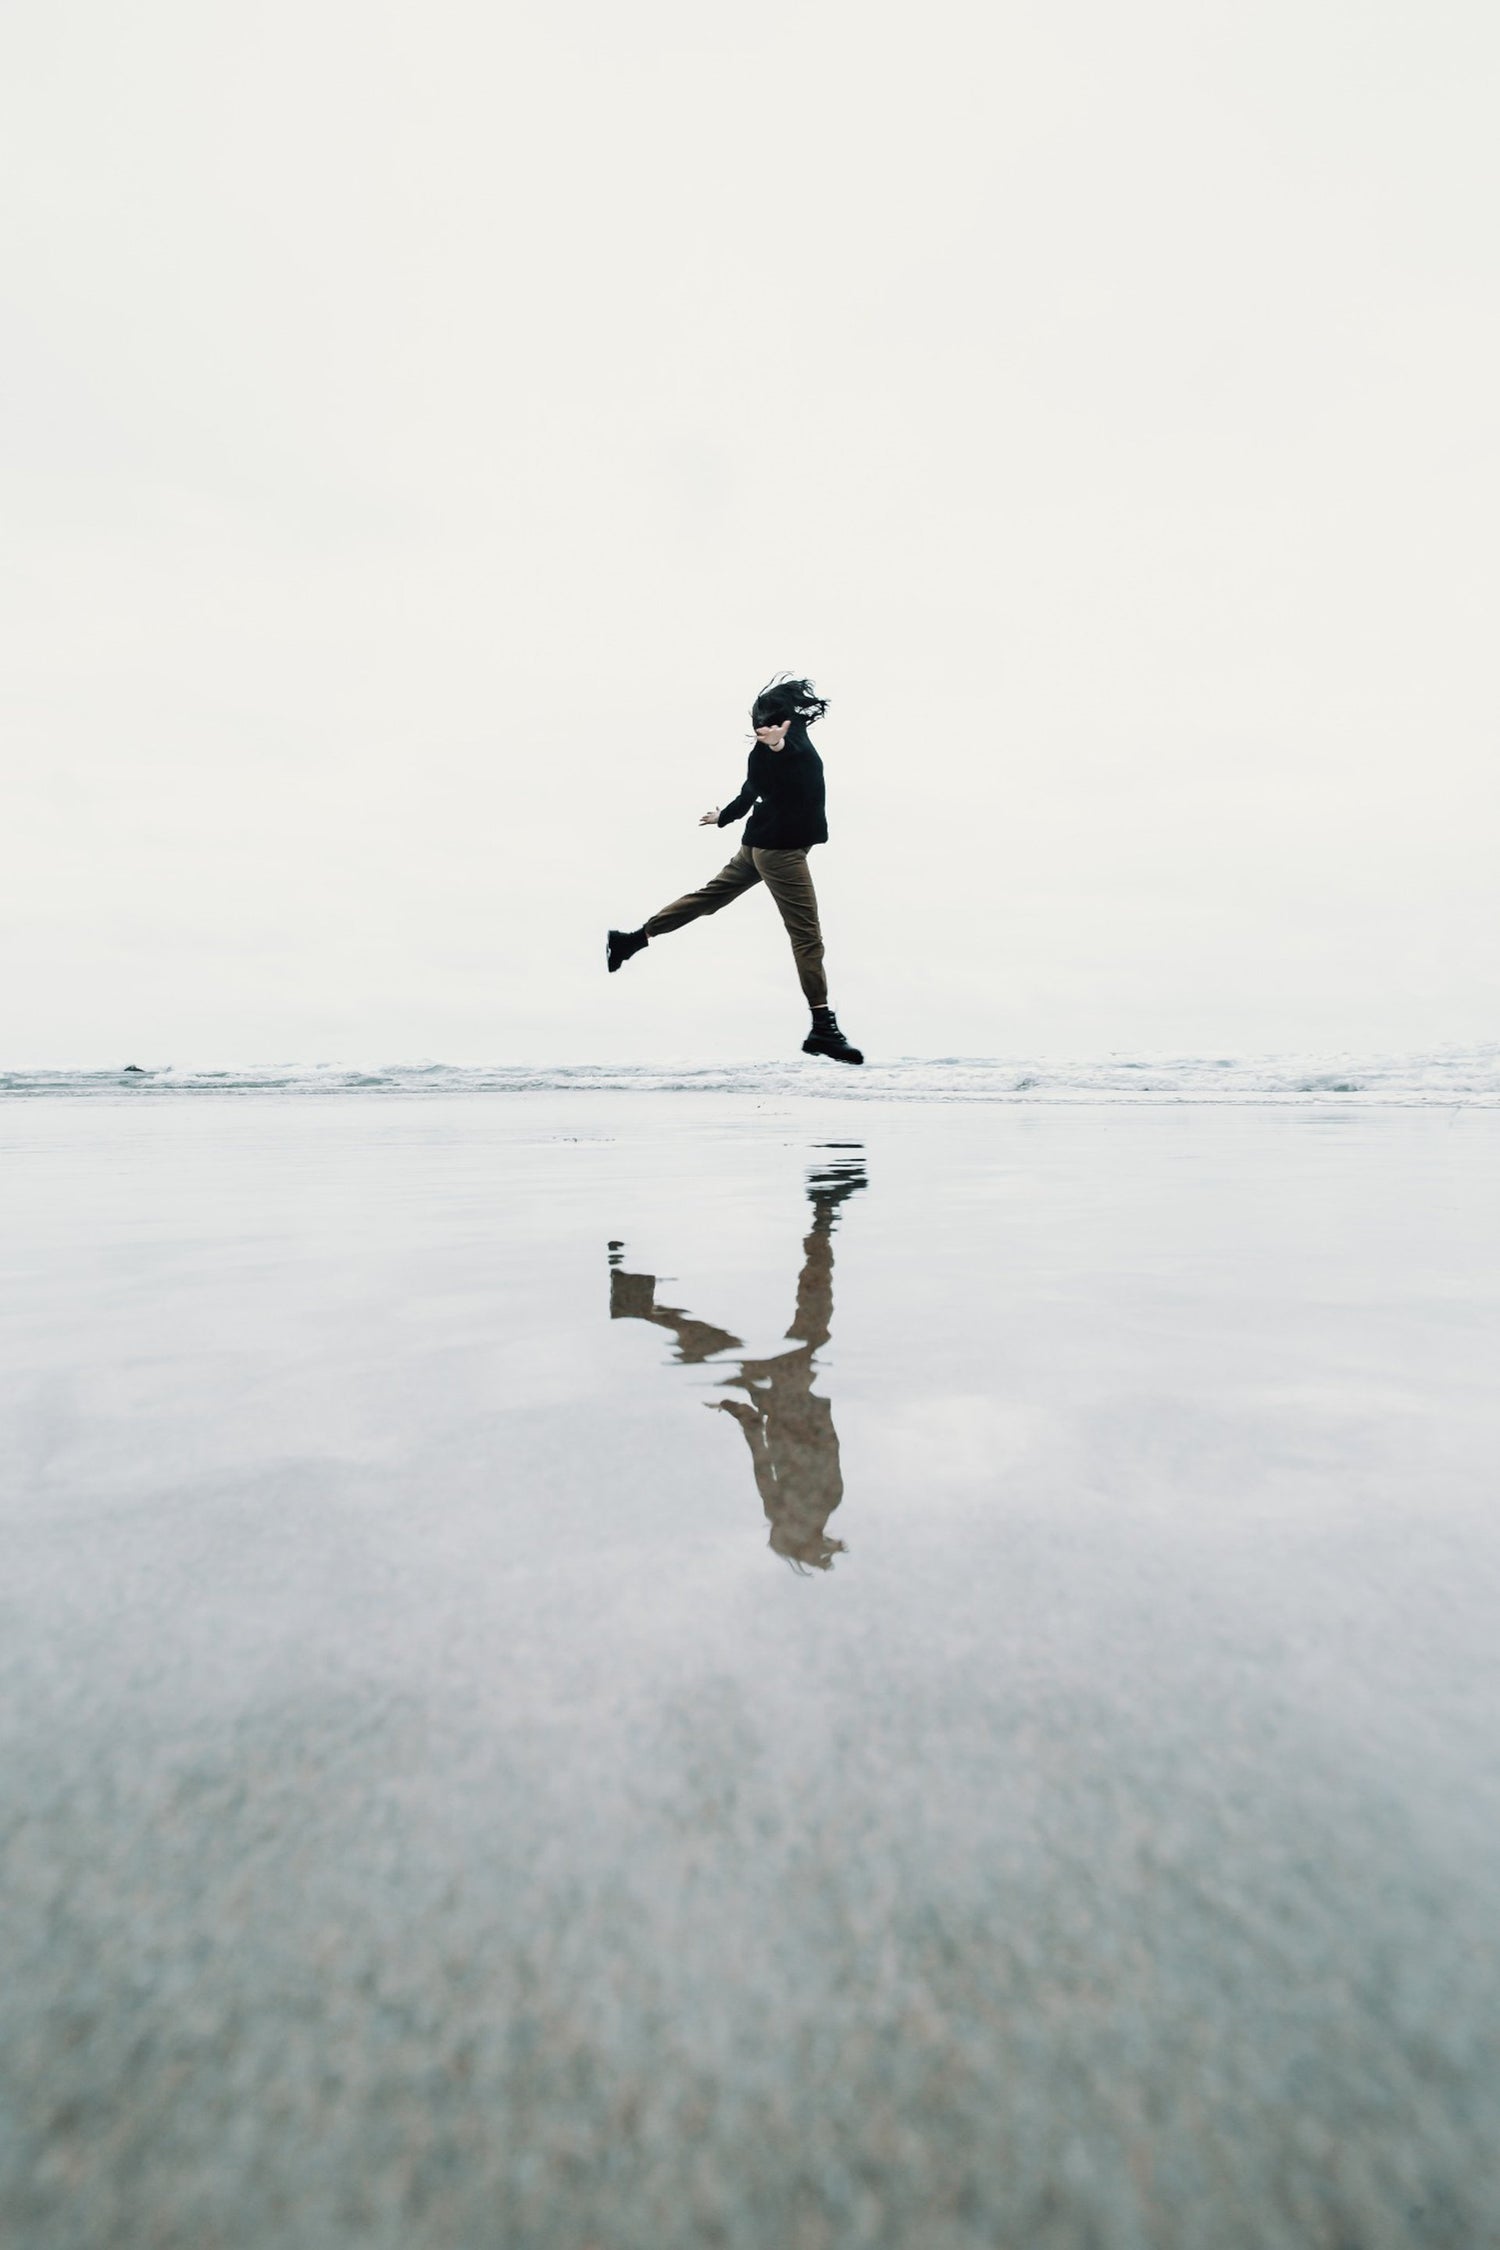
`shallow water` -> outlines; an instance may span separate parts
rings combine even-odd
[[[432,1100],[462,1094],[714,1094],[777,1100],[1065,1105],[1247,1104],[1298,1107],[1500,1107],[1500,1043],[1401,1053],[1348,1051],[1259,1055],[1127,1054],[1074,1058],[886,1057],[874,1051],[858,1071],[801,1056],[709,1066],[689,1057],[650,1064],[624,1063],[501,1065],[439,1063],[279,1064],[216,1068],[167,1063],[139,1063],[107,1068],[0,1070],[0,1100],[56,1097],[150,1099],[237,1095],[327,1096],[336,1093]]]
[[[737,1094],[30,1102],[0,1107],[4,1226],[6,1954],[9,2238],[27,2246],[431,2246],[1135,2246],[1470,2245],[1500,2241],[1496,1652],[1500,1126],[1491,1112],[990,1109],[783,1098]]]

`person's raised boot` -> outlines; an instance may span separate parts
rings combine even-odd
[[[851,1044],[839,1028],[834,1012],[829,1007],[815,1007],[812,1012],[812,1029],[802,1045],[805,1053],[822,1055],[850,1064],[862,1064],[864,1059],[862,1052]]]
[[[623,963],[648,944],[647,934],[643,928],[632,932],[622,932],[611,928],[607,934],[607,966],[609,973],[615,973]]]

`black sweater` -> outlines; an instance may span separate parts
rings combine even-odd
[[[751,749],[745,782],[737,797],[720,811],[717,824],[722,827],[742,817],[752,805],[756,807],[744,830],[743,843],[747,848],[796,849],[827,841],[823,763],[809,742],[797,748],[789,742],[778,752],[757,741]]]

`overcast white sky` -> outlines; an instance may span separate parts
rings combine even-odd
[[[715,1057],[791,1051],[804,1027],[785,937],[763,892],[604,977],[601,941],[717,868],[735,841],[695,825],[741,778],[752,692],[779,669],[809,670],[824,690],[832,844],[815,855],[835,1004],[873,1053],[999,1053],[1424,1044],[1500,1037],[1496,856],[1500,14],[1489,0],[931,0],[631,0],[8,0],[0,49],[4,197],[5,993],[0,1062]]]

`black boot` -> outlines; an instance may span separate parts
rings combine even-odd
[[[609,973],[615,973],[623,963],[648,944],[648,939],[644,929],[626,933],[612,929],[607,934],[607,965]]]
[[[864,1059],[862,1052],[852,1045],[843,1034],[831,1009],[825,1007],[813,1009],[812,1029],[803,1043],[803,1052],[811,1054],[820,1054],[850,1064],[862,1064]]]

